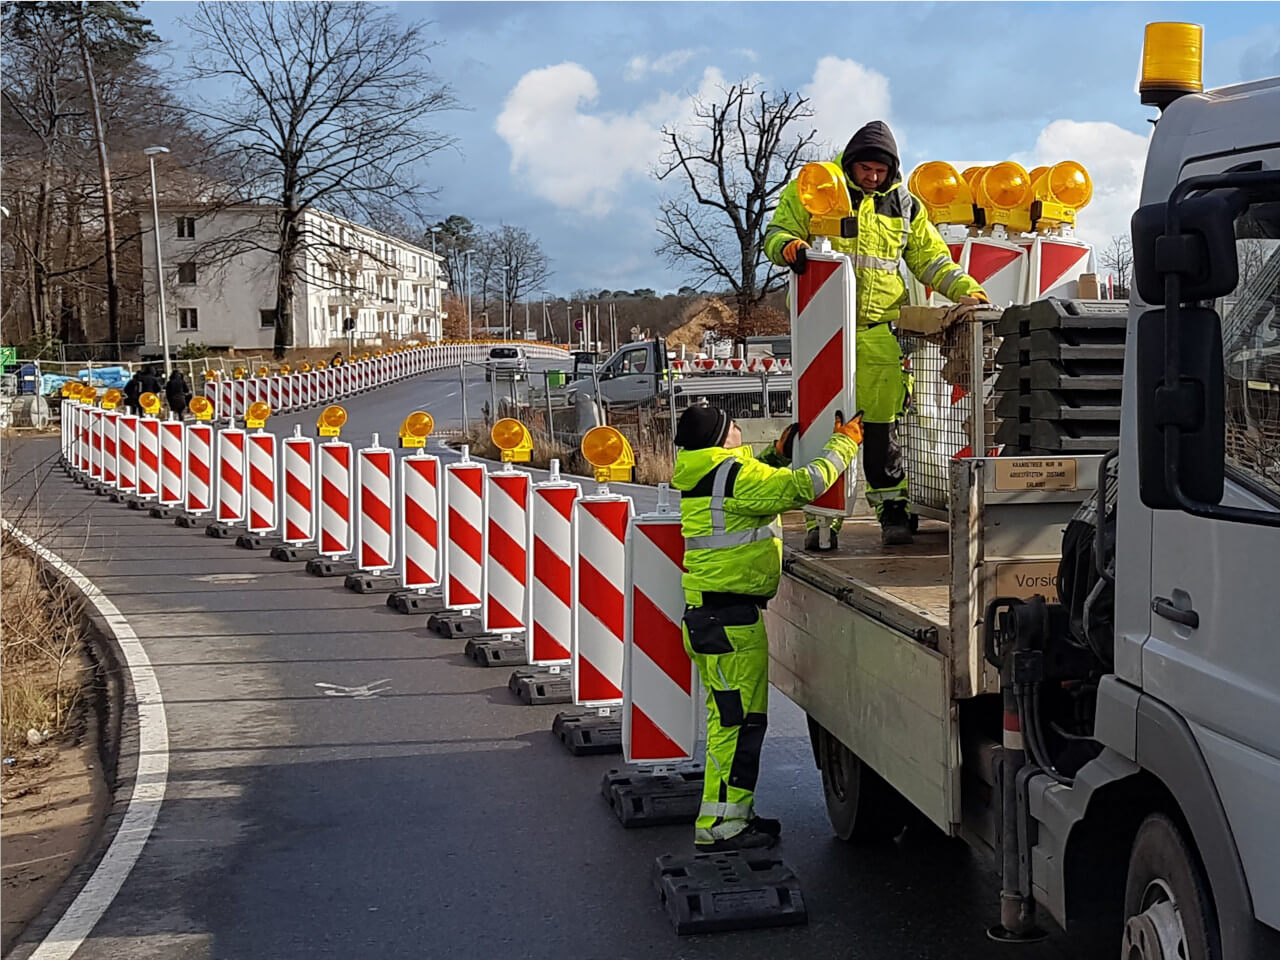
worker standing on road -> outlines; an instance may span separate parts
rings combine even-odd
[[[908,294],[899,266],[902,261],[919,281],[957,303],[971,308],[990,301],[980,285],[956,264],[920,200],[911,195],[901,180],[897,146],[888,125],[874,120],[858,130],[833,162],[841,167],[847,179],[857,230],[854,238],[831,237],[833,250],[851,255],[856,284],[856,401],[865,418],[864,470],[867,482],[867,499],[879,519],[884,545],[911,544],[915,525],[907,496],[907,479],[897,435],[897,420],[906,407],[907,389],[900,348],[891,326]],[[764,239],[764,253],[775,264],[788,266],[797,274],[805,273],[810,216],[800,203],[795,180],[784,188]],[[818,549],[818,516],[806,514],[806,550]],[[840,526],[839,517],[832,522],[832,549]]]
[[[175,368],[171,372],[170,376],[165,386],[166,401],[170,410],[180,419],[185,415],[189,403],[192,396],[192,392],[183,374],[179,369]]]
[[[779,821],[754,816],[753,798],[767,721],[768,651],[762,611],[776,592],[781,574],[782,540],[777,514],[812,502],[854,466],[862,434],[860,416],[846,423],[838,419],[823,456],[800,468],[788,467],[797,426],[791,425],[773,446],[757,459],[742,443],[741,430],[722,409],[694,405],[681,414],[675,438],[678,451],[672,484],[681,492],[681,522],[685,545],[683,586],[687,605],[683,620],[683,641],[707,691],[706,773],[703,797],[695,829],[696,848],[711,851],[773,846],[781,833]]]

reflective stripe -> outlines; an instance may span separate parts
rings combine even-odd
[[[946,266],[952,262],[951,258],[949,254],[942,254],[937,257],[928,264],[922,272],[921,280],[924,285],[932,287],[935,286],[934,282],[938,275]]]
[[[709,507],[713,535],[723,533],[725,529],[724,508],[725,492],[731,470],[737,461],[732,458],[724,461],[716,470]]]
[[[903,486],[879,490],[871,489],[866,490],[866,499],[869,504],[885,503],[897,500],[907,500],[905,490]]]
[[[699,809],[699,816],[707,816],[730,819],[749,819],[753,813],[753,802],[741,803],[703,802]]]
[[[742,546],[761,541],[781,537],[782,533],[781,529],[775,522],[769,525],[741,531],[684,538],[686,550],[706,549],[717,549]]]
[[[945,296],[952,300],[957,299],[953,295],[954,287],[966,276],[962,268],[956,265],[956,270],[953,276],[949,280],[945,282],[946,288]],[[940,282],[939,289],[943,286]]]
[[[815,463],[811,463],[805,469],[810,477],[815,497],[825,491],[826,479],[820,467]]]
[[[914,202],[906,186],[900,184],[898,189],[902,198],[903,209],[902,224],[903,224],[901,245],[899,249],[899,254],[904,254],[909,244],[911,223],[914,212]]]
[[[838,451],[832,450],[827,450],[822,454],[822,459],[826,460],[832,464],[836,469],[838,473],[843,473],[847,469],[847,465],[842,456]]]
[[[870,269],[893,273],[898,271],[898,261],[869,255],[857,254],[852,257],[852,262],[855,269]]]

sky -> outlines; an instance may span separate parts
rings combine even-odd
[[[458,138],[457,148],[434,157],[422,176],[433,221],[458,213],[487,228],[505,223],[530,229],[552,261],[551,292],[562,296],[581,288],[674,290],[691,278],[658,256],[657,209],[666,188],[651,175],[661,152],[660,129],[689,118],[692,99],[749,76],[770,88],[798,91],[811,99],[818,136],[837,152],[862,122],[885,119],[897,137],[905,172],[926,160],[947,160],[958,167],[1013,158],[1029,167],[1073,158],[1087,166],[1094,183],[1094,200],[1078,215],[1077,233],[1100,248],[1126,228],[1136,202],[1153,108],[1141,106],[1136,91],[1144,23],[1178,19],[1204,24],[1206,88],[1280,74],[1280,14],[1272,3],[544,3],[403,3],[387,5],[404,23],[425,22],[442,45],[431,51],[430,70],[451,85],[465,108],[438,116],[438,127]],[[190,42],[180,22],[187,4],[149,0],[142,7],[165,44],[156,65],[176,72],[186,62]]]

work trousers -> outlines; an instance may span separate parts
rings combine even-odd
[[[734,836],[745,828],[754,815],[753,798],[758,777],[761,749],[767,726],[768,677],[768,645],[761,609],[752,602],[686,608],[682,629],[685,648],[696,667],[707,695],[706,763],[703,798],[695,825],[695,843],[709,843]]]

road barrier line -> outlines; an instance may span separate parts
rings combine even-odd
[[[262,431],[256,431],[247,436],[247,492],[248,506],[246,527],[251,534],[266,535],[277,527],[276,435]]]
[[[311,541],[315,536],[315,496],[314,473],[316,457],[314,441],[301,435],[301,427],[297,426],[294,435],[283,440],[283,515],[282,540],[287,544],[297,546]]]
[[[182,504],[184,496],[183,483],[183,468],[184,426],[181,421],[170,420],[159,422],[160,439],[160,449],[158,479],[158,502],[164,506],[178,506]]]
[[[483,587],[482,630],[491,633],[512,633],[526,630],[526,597],[529,580],[529,498],[531,478],[527,473],[516,471],[509,462],[504,470],[487,474],[487,524]]]
[[[532,585],[529,592],[531,629],[527,637],[527,660],[534,665],[563,665],[570,662],[572,645],[572,583],[575,558],[573,539],[574,506],[581,493],[579,484],[559,480],[559,461],[552,461],[551,479],[534,484],[531,510],[532,520]]]
[[[401,528],[402,559],[401,566],[401,584],[407,589],[422,590],[437,587],[441,581],[440,521],[441,507],[440,460],[419,451],[401,460],[401,487],[402,495]]]
[[[190,425],[187,429],[187,437],[184,476],[186,496],[185,511],[195,517],[209,513],[212,507],[211,486],[214,431],[211,423],[199,422]]]
[[[445,466],[444,530],[445,552],[444,606],[454,610],[480,608],[483,589],[482,563],[484,552],[485,506],[485,465],[470,460],[466,446],[462,450],[464,460]]]
[[[320,492],[320,529],[318,550],[321,555],[333,559],[350,554],[352,547],[351,538],[352,478],[351,445],[340,441],[320,443],[317,449]]]
[[[395,563],[393,531],[393,488],[392,473],[394,457],[391,449],[379,446],[379,436],[374,433],[371,446],[360,450],[357,455],[358,505],[358,548],[356,562],[359,569],[366,572],[377,573],[390,569]]]
[[[627,497],[605,493],[580,497],[575,506],[574,552],[577,559],[574,575],[573,686],[575,704],[582,706],[608,706],[621,704],[624,650],[625,597],[623,591],[625,579],[625,539],[633,502]]]
[[[218,445],[217,522],[235,525],[242,522],[244,517],[244,494],[245,430],[229,427],[219,432],[217,440]]]

